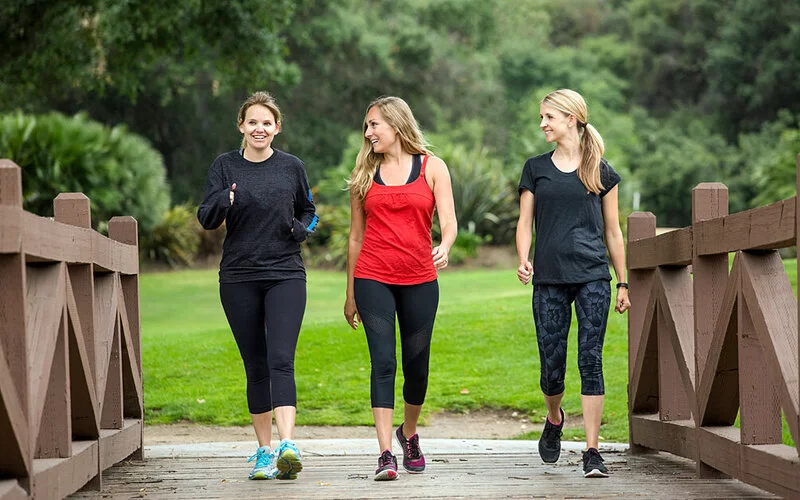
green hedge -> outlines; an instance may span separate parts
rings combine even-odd
[[[90,119],[84,114],[67,117],[58,113],[39,115],[13,113],[0,115],[0,157],[10,159],[21,167],[23,183],[23,205],[26,210],[44,216],[53,216],[52,200],[61,192],[83,192],[91,201],[93,227],[103,231],[111,216],[130,215],[137,219],[141,233],[149,232],[157,226],[170,206],[169,187],[162,157],[146,140],[121,126],[110,128]]]

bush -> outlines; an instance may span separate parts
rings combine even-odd
[[[307,239],[307,245],[303,246],[305,252],[304,257],[310,265],[334,268],[338,270],[346,270],[350,222],[350,207],[345,205],[332,206],[334,205],[317,204],[317,211],[320,221],[315,233]]]
[[[52,200],[61,192],[82,192],[91,199],[93,227],[103,231],[109,218],[118,215],[130,215],[137,219],[142,234],[152,230],[160,221],[170,204],[169,188],[162,157],[145,139],[128,131],[124,126],[106,127],[82,114],[69,117],[56,113],[37,116],[15,113],[0,115],[0,157],[9,158],[21,167],[23,183],[23,205],[26,210],[42,216],[53,216]]]
[[[456,240],[449,253],[448,258],[450,264],[459,264],[465,261],[465,260],[476,256],[479,248],[484,242],[484,238],[470,231],[460,230],[457,236]]]
[[[491,156],[485,148],[479,146],[469,149],[459,145],[446,144],[436,152],[446,163],[450,172],[455,207],[460,233],[464,232],[473,233],[487,241],[498,244],[513,241],[519,209],[513,181],[505,177],[501,160]],[[434,235],[440,234],[438,224],[434,229]]]
[[[174,207],[168,211],[160,223],[151,231],[143,233],[140,242],[140,252],[142,257],[152,262],[157,262],[169,265],[170,267],[191,266],[200,244],[200,233],[202,229],[196,219],[196,208],[188,204],[182,204]]]

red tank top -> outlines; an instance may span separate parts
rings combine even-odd
[[[428,156],[424,156],[418,177],[410,183],[397,186],[388,186],[379,184],[373,181],[364,201],[364,209],[366,216],[366,225],[363,243],[354,271],[354,277],[374,280],[386,284],[409,285],[431,282],[437,278],[437,272],[433,264],[431,229],[435,200],[432,192],[425,179],[425,172]]]

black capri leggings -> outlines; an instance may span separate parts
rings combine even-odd
[[[364,326],[371,358],[371,403],[373,408],[394,408],[394,390],[397,361],[396,356],[395,315],[399,322],[404,380],[403,393],[405,402],[415,405],[422,405],[426,396],[433,325],[438,307],[439,291],[437,280],[417,285],[389,285],[372,280],[356,278],[354,282],[354,297],[359,316]]]
[[[295,352],[306,304],[306,282],[302,278],[276,281],[268,280],[220,284],[220,299],[244,363],[247,379],[247,393],[248,407],[251,414],[261,414],[281,406],[296,406],[296,387],[294,377],[294,364]]]
[[[571,302],[575,302],[578,324],[578,363],[581,379],[581,395],[604,395],[604,381],[602,369],[602,352],[610,304],[610,283],[604,279],[589,283],[574,285],[535,285],[533,296],[533,314],[536,328],[541,368],[540,386],[545,395],[554,396],[564,392],[564,379],[566,368],[567,342],[571,321]]]

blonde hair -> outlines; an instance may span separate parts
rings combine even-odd
[[[601,158],[604,152],[604,143],[602,138],[595,128],[588,121],[588,110],[584,98],[578,93],[569,89],[560,89],[546,95],[539,103],[555,108],[567,115],[574,115],[577,121],[581,152],[581,161],[577,175],[588,191],[599,195],[603,188],[600,176],[600,166]]]
[[[366,196],[376,171],[384,157],[383,153],[374,153],[371,142],[364,136],[368,126],[366,116],[374,106],[378,109],[388,124],[397,131],[402,149],[405,153],[430,155],[429,147],[408,104],[401,97],[385,96],[377,99],[370,103],[365,114],[362,130],[362,147],[356,158],[356,163],[348,183],[349,191],[363,201]]]
[[[238,113],[237,126],[241,126],[244,122],[248,109],[255,105],[262,105],[271,111],[277,124],[281,119],[281,112],[274,99],[268,92],[262,91],[258,91],[254,93],[243,102]],[[242,138],[241,148],[246,148],[246,139]]]

